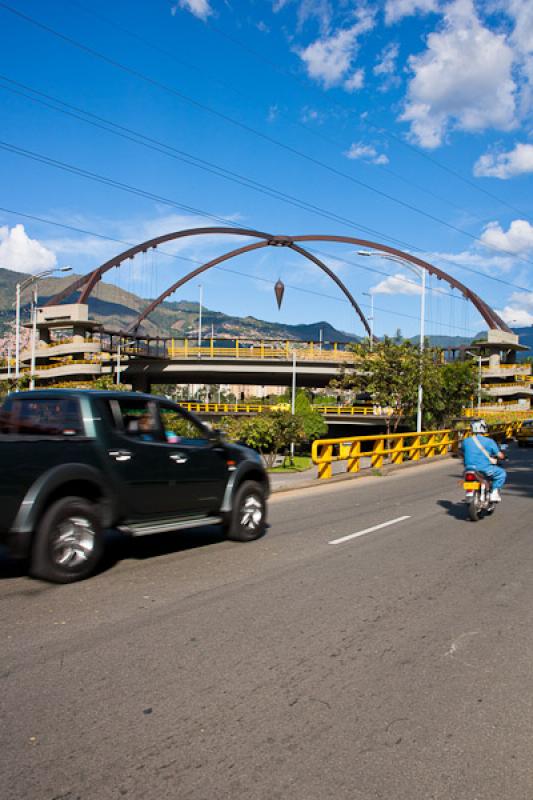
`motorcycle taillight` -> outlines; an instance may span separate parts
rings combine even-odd
[[[464,480],[469,482],[478,480],[477,479],[477,477],[475,473],[470,471],[468,471],[464,473]]]

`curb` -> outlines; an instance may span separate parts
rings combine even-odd
[[[386,465],[380,469],[380,475],[372,475],[372,468],[367,468],[356,474],[343,473],[326,480],[315,479],[297,484],[276,487],[271,489],[271,495],[311,488],[325,487],[345,482],[371,477],[386,477],[391,474],[423,465],[435,464],[458,457],[452,453],[446,455],[414,462],[410,461],[400,465]]]

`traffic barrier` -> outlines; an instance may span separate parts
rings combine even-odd
[[[380,469],[386,460],[392,464],[401,464],[404,460],[417,461],[423,458],[431,458],[458,451],[461,439],[469,435],[471,431],[461,431],[446,429],[417,432],[407,432],[391,434],[316,440],[312,446],[312,461],[318,468],[318,479],[328,479],[332,477],[332,466],[334,462],[346,461],[346,473],[357,474],[361,468],[361,459],[365,457],[370,458],[371,467]],[[490,426],[490,434],[497,439],[510,438],[520,429],[522,422],[517,421]]]

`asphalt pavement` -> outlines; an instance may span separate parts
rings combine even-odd
[[[0,782],[2,800],[104,800],[108,798],[199,800],[375,800],[532,800],[533,794],[533,611],[532,450],[510,449],[508,486],[494,515],[475,524],[465,518],[458,460],[434,461],[382,477],[374,476],[273,495],[270,505],[270,530],[262,540],[244,545],[223,541],[217,528],[134,540],[112,534],[102,572],[83,583],[60,587],[30,580],[15,563],[0,559],[0,714]]]

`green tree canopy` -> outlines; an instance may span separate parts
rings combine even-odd
[[[400,341],[386,337],[383,341],[375,343],[372,350],[367,342],[353,346],[354,362],[336,383],[343,388],[368,391],[377,405],[393,408],[393,430],[397,429],[400,423],[414,425],[417,410],[418,386],[421,380],[423,389],[423,425],[426,429],[444,424],[452,417],[460,414],[463,407],[475,391],[476,379],[474,367],[470,362],[455,362],[444,364],[441,350],[434,347],[425,347],[421,354],[419,346],[405,340]]]

